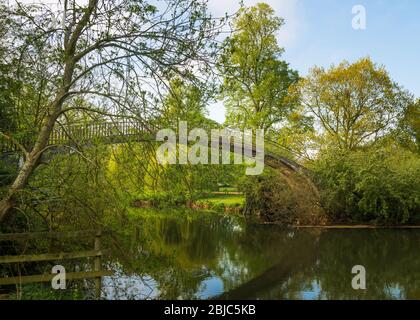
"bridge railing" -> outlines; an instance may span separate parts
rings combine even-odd
[[[90,123],[85,123],[67,124],[56,126],[51,134],[48,145],[59,145],[84,144],[98,140],[102,141],[108,139],[112,141],[118,140],[119,141],[129,140],[130,137],[139,135],[143,133],[154,133],[158,130],[155,128],[151,129],[149,125],[147,129],[140,121],[125,119],[120,121],[113,121]],[[300,158],[293,151],[272,140],[265,138],[265,150],[266,154],[270,153],[278,156],[291,157],[296,159]],[[12,142],[4,138],[0,137],[0,150],[2,154],[15,152],[20,150]],[[227,128],[226,131],[237,132],[237,129]],[[31,144],[23,144],[28,147]]]
[[[51,145],[62,145],[74,142],[81,142],[92,141],[96,139],[119,137],[129,137],[147,131],[144,125],[138,121],[128,120],[97,123],[91,123],[75,124],[56,126],[51,133],[48,144]],[[12,142],[0,136],[0,154],[17,152],[20,149]],[[22,143],[25,147],[30,147],[30,143]]]
[[[123,137],[127,137],[138,134],[141,132],[146,131],[142,123],[133,121],[123,120],[124,121],[113,122],[93,123],[79,124],[75,124],[64,126],[54,128],[54,129],[50,137],[49,144],[54,145],[66,144],[72,141],[88,141],[100,138]]]

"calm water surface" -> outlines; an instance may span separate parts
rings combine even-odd
[[[292,230],[270,225],[258,225],[246,224],[240,217],[226,216],[197,212],[193,214],[161,214],[132,220],[119,248],[108,262],[116,272],[115,276],[104,278],[105,299],[202,299],[215,298],[248,299],[252,298],[265,299],[420,299],[420,230],[395,229],[323,230],[319,229],[301,230]],[[354,265],[362,265],[366,268],[367,290],[354,290],[351,286],[352,277],[351,270]]]

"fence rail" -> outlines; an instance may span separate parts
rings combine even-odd
[[[37,239],[52,239],[75,238],[79,239],[85,237],[94,237],[94,246],[93,250],[68,252],[50,253],[23,255],[10,255],[0,256],[0,264],[23,263],[31,262],[54,261],[87,258],[94,258],[94,266],[93,271],[75,272],[70,272],[65,275],[66,280],[72,280],[90,278],[95,278],[95,295],[98,300],[101,296],[102,277],[112,275],[113,271],[102,269],[102,256],[108,253],[108,250],[102,250],[102,239],[103,232],[99,230],[83,230],[72,232],[46,232],[24,233],[18,233],[0,234],[0,242],[11,241],[21,241]],[[41,274],[39,275],[31,275],[0,278],[0,285],[14,285],[41,282],[50,282],[57,274]]]
[[[75,259],[102,256],[108,252],[101,250],[98,251],[94,250],[87,250],[89,251],[65,252],[48,254],[28,255],[20,255],[0,256],[0,263],[14,263],[35,262],[46,261]]]
[[[68,238],[72,238],[89,237],[93,235],[98,231],[94,230],[78,230],[80,231],[75,231],[53,232],[43,232],[21,233],[0,233],[0,242],[5,241],[15,241],[30,240],[42,238],[53,238],[57,239]]]
[[[6,285],[25,284],[41,282],[50,282],[57,274],[44,274],[42,275],[22,276],[18,278],[18,281],[16,281],[16,277],[4,278],[0,278],[0,285]],[[100,278],[104,276],[109,276],[113,275],[113,271],[103,270],[102,271],[76,272],[66,273],[66,280],[78,280],[90,278]],[[96,294],[97,300],[101,296]]]

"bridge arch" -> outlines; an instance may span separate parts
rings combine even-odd
[[[137,121],[127,120],[122,121],[110,121],[99,123],[83,124],[79,125],[77,124],[64,127],[56,128],[51,135],[49,141],[50,149],[58,148],[56,149],[65,148],[73,144],[77,141],[82,144],[89,144],[94,140],[98,140],[106,144],[114,144],[132,142],[152,142],[156,141],[156,133],[158,129],[149,127]],[[321,210],[320,201],[320,194],[318,188],[312,179],[310,170],[284,155],[288,150],[279,144],[268,139],[264,139],[266,149],[264,159],[264,163],[271,168],[280,172],[289,186],[296,193],[305,192],[305,198],[309,200],[308,208],[314,208],[315,212]],[[10,154],[20,152],[18,148],[8,141],[0,138],[0,151],[3,158]],[[231,138],[230,145],[230,151],[235,152],[234,144]],[[254,155],[256,151],[253,145],[253,151]]]

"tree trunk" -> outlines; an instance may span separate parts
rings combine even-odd
[[[12,211],[17,193],[21,191],[27,184],[29,178],[37,167],[40,158],[48,145],[50,135],[53,130],[56,121],[60,114],[66,95],[69,91],[72,80],[75,65],[76,61],[73,59],[74,53],[73,49],[66,60],[63,76],[63,84],[52,103],[47,108],[49,113],[45,120],[44,124],[39,133],[35,144],[32,150],[28,154],[22,167],[21,167],[17,177],[9,189],[7,194],[0,202],[0,224],[5,223],[5,220]]]
[[[26,186],[29,179],[36,168],[43,153],[48,145],[50,135],[54,127],[54,125],[61,112],[62,106],[71,85],[76,62],[75,53],[78,40],[89,20],[92,13],[98,4],[98,0],[89,0],[89,4],[82,17],[75,27],[73,32],[64,43],[65,53],[64,68],[62,84],[55,98],[47,108],[49,112],[44,124],[39,133],[34,147],[29,153],[15,180],[9,189],[7,194],[0,202],[0,224],[3,224],[12,211],[17,193],[21,191]]]
[[[11,210],[13,207],[13,203],[12,199],[8,196],[7,196],[1,200],[0,203],[0,222],[3,222],[7,216],[7,215]]]
[[[40,158],[45,148],[47,147],[50,135],[52,131],[56,120],[59,114],[59,111],[62,103],[61,98],[55,100],[51,107],[56,110],[55,112],[48,117],[38,136],[37,142],[33,148],[29,153],[12,185],[10,187],[5,197],[0,202],[0,224],[2,224],[8,217],[12,211],[17,193],[25,187],[29,178],[37,167]]]

